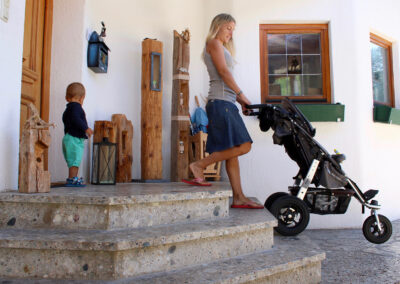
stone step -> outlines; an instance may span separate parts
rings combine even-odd
[[[68,279],[85,279],[90,280],[99,279],[108,280],[126,278],[141,274],[172,270],[213,261],[266,250],[271,248],[273,241],[273,228],[277,223],[274,217],[266,210],[245,210],[238,209],[229,211],[231,216],[212,220],[111,231],[70,230],[0,229],[0,277]]]
[[[65,280],[57,281],[58,284],[100,284],[104,283],[117,284],[126,284],[130,283],[141,284],[165,284],[186,283],[195,284],[200,283],[204,284],[251,283],[321,283],[321,263],[325,258],[325,254],[306,237],[299,238],[286,238],[271,249],[266,251],[219,260],[211,263],[193,266],[178,270],[151,274],[130,278],[111,281]],[[53,280],[40,279],[32,280],[20,280],[3,278],[2,281],[10,281],[6,284],[43,284],[54,283]]]
[[[152,184],[146,183],[118,184],[114,186],[99,186],[89,185],[84,188],[54,188],[49,193],[31,194],[25,194],[14,191],[0,192],[0,228],[29,228],[58,229],[107,230],[144,227],[165,224],[171,224],[196,220],[224,218],[228,216],[229,195],[231,197],[231,190],[228,183],[214,183],[210,188],[189,186],[182,183],[164,183]]]

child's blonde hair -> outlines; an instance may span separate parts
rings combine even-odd
[[[84,85],[78,82],[74,82],[74,83],[69,84],[66,90],[66,100],[70,100],[71,99],[76,98],[80,99],[81,97],[85,96],[85,90]]]
[[[208,34],[206,38],[206,45],[209,40],[210,40],[215,38],[221,26],[224,24],[232,22],[236,24],[236,21],[230,14],[222,13],[214,17],[214,19],[212,20]],[[232,36],[228,43],[222,43],[229,52],[233,57],[235,53],[233,38]],[[203,56],[204,58],[204,53]]]

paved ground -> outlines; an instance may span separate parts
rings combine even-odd
[[[379,245],[368,242],[363,235],[361,229],[321,230],[306,230],[303,234],[319,246],[321,250],[326,252],[326,258],[322,264],[322,283],[400,283],[400,220],[393,221],[393,234],[390,240],[383,244]]]

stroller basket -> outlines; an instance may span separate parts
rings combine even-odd
[[[311,213],[322,215],[331,214],[344,214],[347,210],[354,192],[345,191],[342,189],[329,189],[313,188],[309,187],[304,200],[310,209]],[[300,188],[301,187],[289,187],[289,191],[290,191],[292,195],[296,196]]]

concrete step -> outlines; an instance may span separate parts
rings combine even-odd
[[[54,188],[49,193],[33,194],[25,194],[14,191],[0,192],[0,228],[27,228],[58,229],[107,230],[143,227],[184,222],[190,222],[194,220],[213,219],[228,217],[228,202],[232,192],[228,183],[214,183],[210,188],[189,186],[182,183],[146,183],[142,184],[134,183],[131,184],[118,184],[114,186],[99,186],[89,185],[84,188]]]
[[[296,238],[286,238],[281,241],[271,249],[266,251],[220,260],[210,263],[188,267],[183,269],[151,274],[130,278],[111,281],[93,281],[69,280],[57,281],[58,284],[93,284],[97,283],[124,284],[132,283],[139,284],[153,284],[186,283],[194,284],[199,283],[205,284],[210,283],[216,284],[251,283],[321,283],[321,263],[325,258],[325,254],[306,237]],[[9,281],[7,284],[43,284],[54,283],[53,280],[40,279],[34,280],[25,280],[7,279],[4,278],[0,280]]]
[[[271,248],[273,241],[273,228],[277,223],[274,217],[266,210],[230,210],[230,216],[211,220],[112,231],[92,230],[0,229],[0,277],[68,279],[92,280],[97,279],[108,280],[125,278],[143,274],[177,269],[241,255],[263,251]]]

